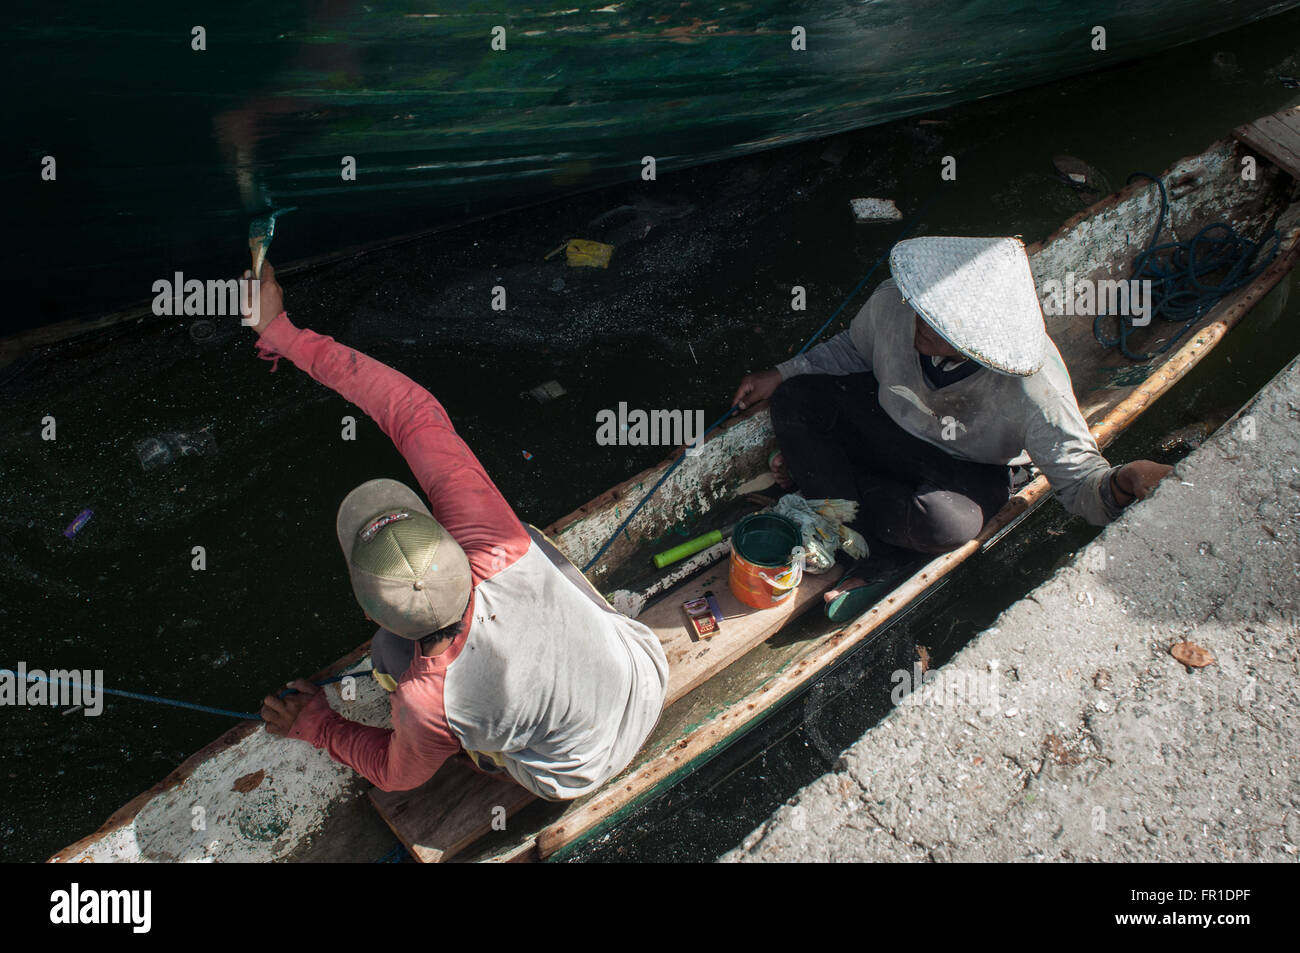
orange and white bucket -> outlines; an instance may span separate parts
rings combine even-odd
[[[769,513],[759,513],[745,517],[736,525],[731,541],[729,584],[733,593],[741,603],[761,610],[780,604],[792,594],[801,581],[804,568],[804,555],[800,533],[794,522],[783,516]]]

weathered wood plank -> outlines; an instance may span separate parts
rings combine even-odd
[[[1300,105],[1272,115],[1255,120],[1234,130],[1234,136],[1260,154],[1288,172],[1292,177],[1300,179]]]
[[[416,860],[425,863],[437,863],[452,856],[492,829],[493,820],[508,818],[533,800],[532,794],[508,778],[503,780],[481,773],[457,757],[447,762],[429,783],[414,791],[388,792],[372,789],[369,793],[370,802]]]
[[[733,595],[728,584],[729,561],[725,560],[672,591],[646,609],[638,618],[659,636],[670,666],[670,682],[665,707],[675,702],[781,629],[785,623],[819,601],[841,573],[834,569],[823,575],[807,575],[794,594],[778,606],[761,610],[744,605]],[[716,635],[708,639],[698,639],[686,620],[681,603],[698,597],[710,589],[713,593],[724,616],[724,621]]]

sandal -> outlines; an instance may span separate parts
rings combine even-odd
[[[825,605],[825,613],[828,619],[837,624],[851,622],[867,611],[879,601],[881,597],[887,593],[891,587],[889,581],[880,581],[873,583],[868,583],[845,591]]]
[[[853,563],[841,578],[841,582],[852,579],[860,579],[864,584],[845,591],[825,605],[825,614],[830,621],[839,624],[853,621],[871,608],[919,563],[917,558],[894,559],[887,557],[867,558]]]

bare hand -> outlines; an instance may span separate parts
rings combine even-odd
[[[261,712],[267,731],[275,735],[286,736],[292,728],[299,714],[313,699],[320,691],[319,687],[304,679],[295,679],[286,687],[296,689],[298,693],[279,698],[274,695],[266,696]]]
[[[1115,474],[1115,482],[1121,491],[1139,500],[1145,499],[1159,482],[1173,470],[1172,466],[1161,464],[1148,460],[1136,460],[1125,465]]]
[[[743,410],[760,401],[768,399],[782,382],[782,377],[780,371],[774,368],[762,372],[747,374],[742,380],[732,400],[732,406],[737,406]]]
[[[259,321],[255,324],[247,324],[260,337],[273,320],[284,310],[282,290],[275,278],[275,271],[270,262],[264,261],[261,273],[259,303]],[[246,320],[253,316],[251,302],[246,295],[241,302],[241,310]],[[249,282],[253,277],[251,270],[245,270],[243,277]],[[254,287],[250,284],[243,287],[247,288]]]

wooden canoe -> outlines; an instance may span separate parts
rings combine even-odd
[[[673,669],[671,700],[655,733],[626,771],[589,797],[564,805],[534,801],[521,789],[450,764],[422,789],[398,794],[373,793],[353,772],[306,745],[274,739],[252,721],[233,728],[113,815],[100,830],[57,853],[54,861],[262,861],[317,858],[323,840],[335,857],[373,861],[377,810],[417,859],[499,861],[561,857],[699,765],[864,641],[1044,500],[1051,491],[1041,476],[1022,489],[988,525],[977,539],[920,567],[854,623],[823,636],[800,639],[771,638],[792,615],[819,602],[820,576],[799,588],[799,605],[740,616],[707,644],[689,639],[678,606],[694,590],[726,590],[717,567],[705,568],[665,595],[663,584],[644,583],[646,555],[667,534],[722,518],[734,489],[763,471],[773,439],[765,407],[732,420],[678,468],[588,575],[603,591],[638,586],[649,603],[640,617],[662,635]],[[1246,147],[1254,123],[1197,155],[1180,160],[1161,176],[1171,197],[1170,224],[1180,239],[1221,220],[1254,240],[1277,228],[1282,240],[1278,258],[1250,284],[1223,299],[1164,355],[1137,366],[1094,342],[1091,318],[1048,316],[1048,328],[1069,367],[1081,409],[1103,448],[1202,359],[1300,257],[1300,205],[1294,175]],[[1160,198],[1149,183],[1139,182],[1077,214],[1029,252],[1036,281],[1124,278],[1155,227]],[[548,528],[547,533],[575,564],[585,565],[675,457],[605,492]],[[348,717],[375,725],[387,723],[387,697],[367,680],[360,680],[357,700],[344,702],[332,691],[331,702]],[[365,645],[321,673],[365,667]],[[1137,346],[1149,349],[1175,327],[1157,321]],[[1254,178],[1242,177],[1243,157],[1255,160]],[[204,824],[193,822],[200,807]]]

